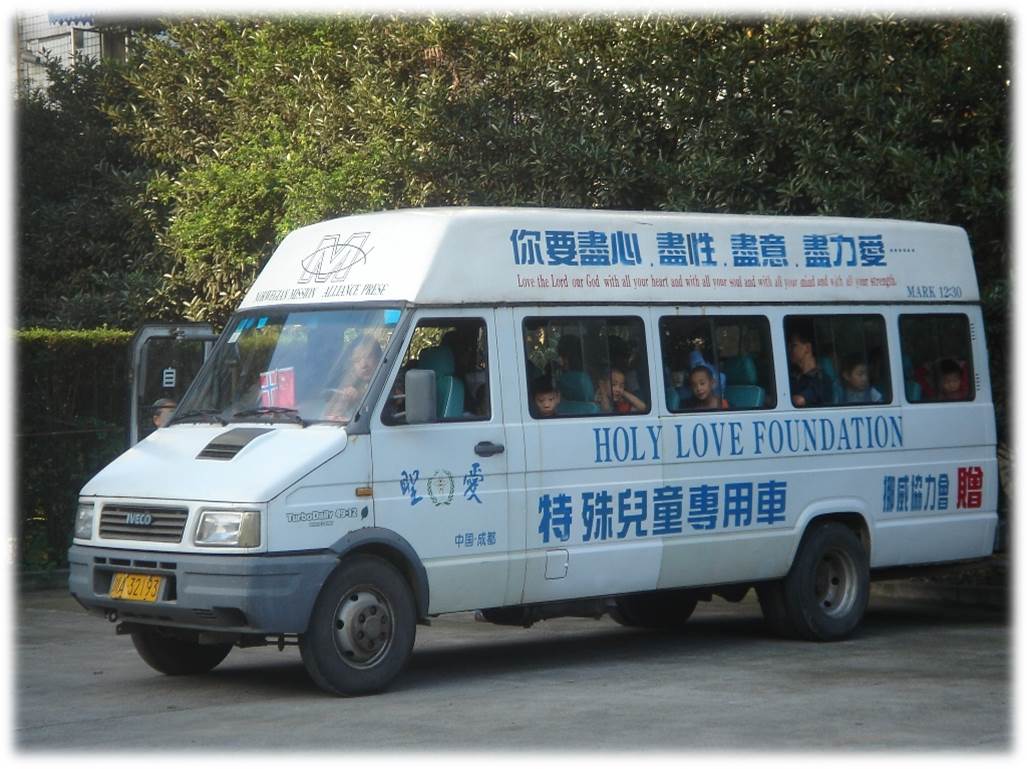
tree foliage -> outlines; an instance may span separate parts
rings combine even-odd
[[[69,69],[51,61],[48,68],[51,85],[44,90],[19,94],[17,115],[18,163],[18,325],[81,328],[107,324],[130,328],[157,311],[146,304],[161,280],[160,261],[154,250],[156,222],[139,203],[153,172],[132,150],[129,140],[116,135],[102,105],[127,99],[127,86],[116,70],[82,59]]]
[[[447,204],[526,205],[904,218],[964,225],[972,235],[983,283],[997,280],[1006,270],[1009,27],[1005,19],[846,18],[698,19],[647,16],[570,19],[491,16],[465,19],[352,17],[177,20],[142,43],[131,79],[135,97],[116,111],[116,123],[163,172],[151,192],[171,214],[160,232],[164,247],[179,258],[162,300],[193,319],[221,319],[237,300],[287,230],[331,216],[382,208]]]

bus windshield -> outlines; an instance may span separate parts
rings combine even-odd
[[[264,420],[349,422],[362,402],[383,357],[383,353],[401,315],[400,308],[328,309],[297,311],[254,311],[234,315],[226,332],[197,377],[196,383],[179,407],[172,422],[204,421],[221,422]]]

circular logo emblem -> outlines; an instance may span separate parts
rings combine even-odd
[[[427,482],[427,490],[430,498],[435,506],[450,505],[453,499],[455,488],[455,483],[452,474],[445,470],[437,470]]]

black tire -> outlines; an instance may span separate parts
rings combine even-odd
[[[857,535],[845,525],[835,522],[827,522],[808,531],[801,544],[790,571],[781,582],[764,584],[758,591],[761,605],[768,623],[781,635],[819,641],[834,641],[843,639],[852,634],[862,621],[869,595],[869,567],[867,553]]]
[[[792,626],[785,608],[783,580],[777,580],[771,582],[763,583],[756,586],[757,595],[764,619],[769,628],[775,635],[789,639],[796,638],[797,634]]]
[[[405,579],[391,563],[377,556],[360,555],[345,561],[326,581],[315,603],[307,631],[299,639],[301,656],[309,675],[319,687],[332,694],[347,696],[367,694],[382,691],[397,677],[410,657],[416,630],[416,613],[413,595]]]
[[[141,658],[153,669],[170,676],[203,674],[209,672],[224,660],[232,648],[232,644],[201,644],[168,634],[158,627],[135,630],[131,634],[132,641]]]
[[[615,599],[614,606],[609,612],[612,618],[623,626],[665,630],[679,630],[685,625],[697,606],[698,598],[689,590],[673,590],[620,596]]]

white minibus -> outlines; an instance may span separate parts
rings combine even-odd
[[[381,691],[396,677],[411,654],[416,627],[443,613],[473,611],[486,621],[523,626],[552,616],[611,616],[629,626],[677,628],[713,594],[738,601],[753,587],[769,626],[782,635],[826,641],[848,637],[862,620],[872,575],[896,568],[987,557],[993,550],[997,521],[996,430],[978,289],[967,235],[957,227],[899,221],[578,210],[454,208],[386,212],[341,218],[298,229],[283,240],[231,318],[171,420],[96,474],[81,492],[70,553],[70,591],[85,608],[115,622],[150,666],[166,674],[206,673],[236,646],[297,644],[311,678],[328,692],[349,695]]]

